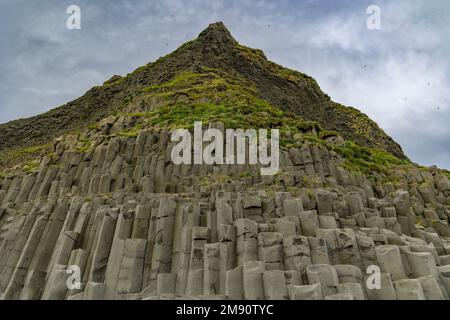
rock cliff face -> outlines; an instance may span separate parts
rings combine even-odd
[[[332,103],[311,78],[268,62],[261,52],[238,45],[222,24],[214,24],[200,34],[198,39],[181,47],[174,53],[125,77],[115,77],[78,100],[41,116],[1,127],[4,173],[0,185],[0,294],[3,299],[174,299],[182,298],[228,299],[448,299],[450,294],[450,185],[447,172],[434,168],[422,168],[406,161],[400,147],[370,120],[357,111]],[[175,165],[171,160],[171,129],[192,126],[195,120],[202,120],[206,126],[217,128],[281,128],[280,172],[273,176],[261,176],[259,165]],[[18,132],[39,124],[55,124],[63,112],[62,126],[54,126],[44,134],[46,128],[36,127],[22,142],[26,149],[13,149],[13,124]],[[68,286],[79,270],[80,286]],[[91,95],[100,102],[95,111]],[[379,279],[380,289],[372,287]]]

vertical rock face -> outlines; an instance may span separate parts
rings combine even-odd
[[[286,109],[326,124],[330,130],[335,125],[354,129],[346,134],[365,145],[376,146],[404,158],[401,149],[374,124],[354,110],[336,109],[311,78],[267,61],[261,51],[239,46],[222,24],[215,24],[203,32],[200,37],[169,56],[126,77],[112,80],[69,106],[32,120],[29,125],[39,124],[45,127],[48,119],[64,115],[57,127],[47,128],[51,136],[86,111],[88,117],[107,117],[82,131],[56,139],[38,163],[14,170],[0,179],[0,299],[292,299],[374,299],[448,299],[450,295],[450,185],[448,177],[439,170],[407,166],[398,159],[375,170],[351,166],[362,163],[370,165],[370,150],[356,149],[354,162],[348,162],[336,153],[345,141],[337,134],[324,131],[315,123],[311,124],[285,113]],[[171,157],[175,143],[170,140],[171,129],[208,115],[208,127],[224,132],[226,124],[267,125],[267,129],[288,123],[282,133],[279,173],[262,177],[259,164],[175,164]],[[23,132],[20,122],[0,127],[0,148],[9,148]],[[30,140],[44,142],[47,133]],[[110,116],[113,106],[120,112]],[[196,113],[206,108],[205,115]],[[224,149],[231,146],[224,140]],[[364,136],[369,131],[374,137]]]
[[[319,149],[319,160],[340,169],[326,173],[307,172],[305,163],[292,166],[292,162],[281,161],[282,174],[268,180],[260,175],[258,168],[239,167],[230,173],[228,165],[218,165],[206,176],[208,165],[173,165],[165,158],[173,146],[167,142],[167,134],[155,131],[138,135],[152,138],[152,143],[147,151],[142,137],[137,139],[124,137],[111,140],[106,147],[98,147],[94,150],[105,155],[91,157],[85,154],[79,162],[65,156],[59,168],[43,162],[38,172],[6,178],[0,183],[2,194],[8,195],[0,201],[0,291],[3,299],[138,299],[163,297],[255,299],[449,299],[450,241],[448,231],[450,190],[447,177],[439,174],[431,177],[424,192],[418,192],[414,183],[389,185],[339,167],[340,160],[327,149]],[[252,185],[246,185],[241,173],[251,170]],[[409,179],[419,183],[425,179],[418,174],[411,174]],[[73,176],[84,177],[60,183],[71,171]],[[121,169],[116,171],[113,159],[122,159]],[[289,151],[285,153],[294,162],[298,153]],[[301,149],[309,149],[309,142],[303,141]],[[162,159],[160,171],[156,174],[157,163]],[[144,158],[149,159],[150,168],[144,166]],[[78,286],[70,286],[75,275]],[[141,174],[136,175],[137,169],[147,173],[145,177]]]

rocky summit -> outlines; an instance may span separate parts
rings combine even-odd
[[[399,145],[363,113],[332,101],[311,77],[268,61],[262,51],[245,47],[236,41],[222,23],[215,23],[172,53],[123,76],[114,76],[77,99],[41,115],[0,125],[0,294],[2,299],[299,299],[375,300],[386,299],[450,299],[450,173],[435,167],[426,168],[410,162]],[[181,128],[192,130],[196,121],[223,132],[228,128],[278,129],[280,133],[280,164],[276,175],[260,175],[261,164],[173,164],[171,153],[176,143],[170,138],[173,130]]]

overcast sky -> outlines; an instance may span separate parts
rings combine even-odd
[[[358,108],[373,119],[400,144],[411,159],[421,164],[450,168],[450,0],[367,0],[241,1],[215,1],[135,0],[131,1],[55,0],[0,0],[0,123],[41,113],[80,96],[91,87],[102,83],[114,74],[123,75],[174,50],[183,43],[196,37],[210,22],[223,21],[240,43],[263,50],[270,60],[313,76],[322,88],[335,101]],[[366,25],[367,15],[366,10],[373,3],[381,8],[381,30],[369,30]],[[67,7],[74,4],[81,8],[81,30],[66,29]]]

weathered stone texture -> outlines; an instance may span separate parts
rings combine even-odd
[[[109,140],[100,140],[87,154],[68,150],[63,145],[55,147],[62,163],[58,167],[44,159],[36,172],[5,177],[0,183],[0,294],[3,299],[162,299],[188,298],[209,299],[370,299],[448,299],[450,295],[450,185],[446,176],[436,173],[412,171],[398,183],[388,182],[380,177],[370,177],[344,169],[335,153],[303,141],[282,154],[282,174],[269,177],[260,176],[258,165],[175,165],[169,161],[171,144],[167,131],[142,130],[137,137],[114,136]],[[66,282],[73,267],[80,268],[80,287],[69,289]],[[108,134],[128,128],[128,120],[122,118],[105,127]]]

